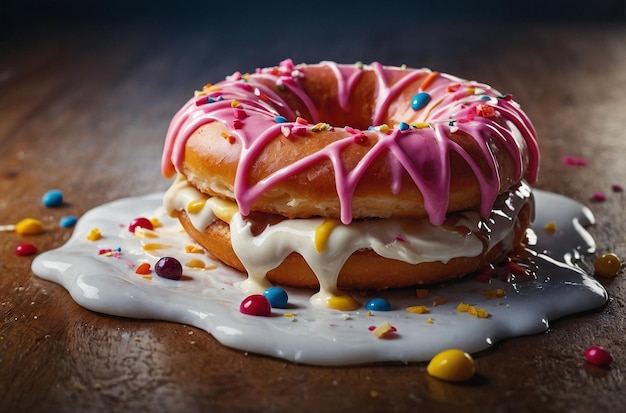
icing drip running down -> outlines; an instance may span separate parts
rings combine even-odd
[[[449,201],[450,171],[450,155],[455,152],[469,165],[479,184],[481,197],[480,215],[487,218],[501,189],[501,184],[490,142],[498,141],[507,151],[515,164],[515,182],[525,178],[531,185],[536,180],[539,158],[535,131],[530,121],[509,95],[503,95],[486,85],[423,69],[417,70],[383,66],[378,63],[367,65],[341,65],[331,62],[323,62],[318,65],[296,65],[286,59],[278,67],[258,70],[252,74],[236,73],[216,85],[208,85],[185,104],[172,120],[167,135],[162,162],[163,176],[170,177],[183,169],[186,142],[199,127],[214,122],[221,122],[227,131],[225,138],[234,144],[240,144],[241,151],[234,184],[234,196],[242,215],[248,215],[255,200],[279,182],[319,162],[330,161],[334,171],[336,188],[341,210],[341,220],[345,225],[352,221],[352,195],[370,165],[383,154],[389,157],[394,178],[390,189],[395,193],[400,192],[402,175],[406,172],[423,195],[425,209],[432,224],[441,225],[444,221]],[[347,113],[350,109],[350,98],[364,73],[374,73],[377,81],[377,90],[369,128],[363,130],[324,123],[318,107],[301,85],[309,70],[315,67],[328,67],[336,78],[339,106]],[[274,139],[291,135],[308,136],[320,130],[331,130],[337,138],[333,143],[255,182],[250,182],[250,172],[265,146]],[[374,143],[365,157],[352,169],[346,168],[341,158],[342,152],[362,138]],[[448,136],[458,132],[466,134],[474,140],[482,155],[478,160]],[[282,91],[289,91],[299,99],[308,112],[306,121],[302,120],[281,95]],[[407,85],[421,81],[412,101],[397,103],[397,96]],[[524,177],[524,158],[526,154],[529,160]]]

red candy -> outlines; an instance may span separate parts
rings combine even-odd
[[[585,359],[589,362],[596,365],[600,366],[605,367],[611,364],[613,360],[612,356],[607,350],[600,346],[592,346],[587,348],[585,352]]]
[[[256,316],[271,316],[271,305],[269,300],[263,295],[258,294],[254,294],[247,297],[241,302],[240,307],[240,312],[244,314]]]
[[[35,245],[28,243],[21,243],[17,245],[16,250],[16,254],[19,256],[28,256],[36,254],[38,251],[37,247]]]
[[[130,222],[128,229],[130,232],[134,233],[137,227],[140,227],[145,229],[152,230],[154,229],[152,222],[148,219],[143,217],[139,217],[134,219]]]

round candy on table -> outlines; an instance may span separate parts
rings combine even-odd
[[[587,348],[585,352],[585,359],[589,362],[596,365],[604,367],[608,366],[612,363],[613,359],[610,353],[604,348],[600,346],[592,346]]]
[[[153,226],[152,222],[147,218],[143,217],[139,217],[132,220],[131,221],[129,225],[128,230],[133,233],[135,232],[136,228],[140,227],[145,229],[152,230],[154,229]]]
[[[35,255],[38,251],[37,247],[35,245],[28,243],[21,243],[17,245],[16,250],[16,254],[19,256],[26,256]]]
[[[427,367],[428,374],[432,376],[443,380],[455,382],[466,381],[473,377],[475,373],[475,368],[473,358],[467,353],[459,349],[449,349],[439,353],[432,358]]]
[[[43,233],[43,226],[42,222],[37,219],[33,218],[24,218],[15,225],[15,232],[20,235],[35,235]]]
[[[60,227],[64,228],[68,228],[72,227],[76,224],[77,220],[78,219],[74,216],[64,216],[60,218],[59,223]]]
[[[247,297],[241,302],[240,307],[240,312],[247,315],[260,316],[271,316],[271,306],[270,302],[264,295],[258,294],[254,294]]]
[[[286,291],[282,288],[278,287],[269,287],[264,291],[263,295],[269,300],[271,307],[276,308],[286,308],[288,301],[288,295]]]
[[[182,278],[183,272],[182,264],[176,258],[172,257],[162,257],[156,262],[154,269],[157,275],[163,278],[174,280],[179,280]]]
[[[378,298],[373,298],[367,301],[366,305],[366,309],[372,311],[389,311],[391,310],[391,306],[389,302],[389,301],[384,298],[376,297]]]
[[[606,253],[601,256],[595,261],[594,266],[595,274],[604,277],[615,277],[618,273],[620,269],[621,265],[621,261],[617,255],[613,253]]]
[[[57,207],[63,205],[63,195],[62,191],[57,189],[53,189],[46,192],[42,197],[42,204],[47,207]]]

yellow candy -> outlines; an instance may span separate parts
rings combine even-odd
[[[340,293],[337,295],[333,296],[328,299],[327,304],[329,308],[342,311],[350,311],[358,309],[361,305],[348,294],[344,293]]]
[[[604,254],[595,261],[594,270],[595,268],[595,274],[604,277],[615,277],[619,271],[621,266],[621,262],[619,258],[616,254],[612,253]]]
[[[43,224],[39,220],[32,218],[25,218],[18,222],[15,226],[15,232],[20,235],[35,235],[39,234],[43,232]]]
[[[468,380],[474,376],[475,372],[475,368],[473,358],[467,353],[458,349],[448,349],[434,356],[427,367],[428,374],[432,376],[443,380],[457,382]]]
[[[102,238],[102,235],[99,229],[100,228],[93,228],[87,236],[86,235],[87,240],[92,241],[96,241]]]
[[[316,251],[320,253],[324,251],[331,233],[334,228],[340,225],[340,221],[335,219],[325,219],[322,224],[317,227],[315,231],[315,239],[314,237],[315,247]]]

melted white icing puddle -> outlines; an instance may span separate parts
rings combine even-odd
[[[521,264],[528,267],[527,275],[517,275],[505,282],[507,271],[502,270],[503,277],[492,277],[488,283],[470,278],[430,287],[428,298],[417,298],[415,288],[370,293],[366,296],[353,291],[353,297],[364,304],[371,298],[384,297],[391,303],[392,312],[373,311],[369,314],[366,308],[348,312],[312,307],[310,297],[316,291],[285,288],[290,296],[287,309],[272,309],[272,317],[260,317],[241,314],[238,307],[247,294],[236,286],[246,275],[218,263],[206,254],[188,253],[184,248],[193,242],[182,231],[177,221],[167,216],[161,206],[163,193],[119,200],[93,209],[80,219],[71,238],[63,247],[40,254],[33,262],[33,270],[39,277],[62,284],[78,304],[91,310],[107,314],[129,317],[165,320],[195,326],[209,332],[221,343],[234,348],[302,363],[322,365],[342,365],[389,361],[425,361],[446,348],[460,348],[471,353],[485,349],[505,338],[542,332],[548,328],[550,320],[599,307],[606,303],[607,293],[600,284],[578,267],[581,257],[595,250],[594,240],[582,227],[593,223],[592,213],[581,204],[560,195],[535,190],[537,215],[530,235],[534,240]],[[209,269],[196,269],[185,267],[183,280],[176,281],[160,278],[153,273],[150,280],[135,273],[135,267],[142,262],[150,262],[152,269],[158,258],[165,255],[177,257],[182,263],[201,258]],[[157,217],[164,226],[155,230],[160,238],[140,238],[127,231],[128,222],[137,216]],[[460,302],[483,308],[490,313],[490,318],[479,318],[456,310]],[[388,322],[398,330],[387,338],[377,339],[368,328]],[[429,314],[407,313],[406,306],[425,305],[431,310]],[[488,299],[481,291],[498,289],[505,290],[506,297]],[[93,243],[85,238],[94,227],[100,228],[103,238]],[[170,246],[147,252],[142,248],[148,242]],[[100,250],[122,248],[118,257],[98,254]],[[556,222],[556,233],[548,233],[543,226],[550,221]],[[433,300],[442,296],[446,302],[434,307]]]

